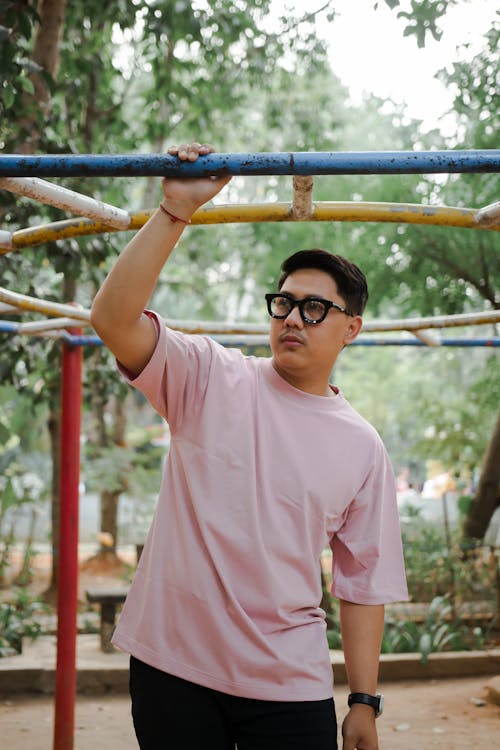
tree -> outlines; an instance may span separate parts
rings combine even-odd
[[[267,76],[286,59],[286,64],[324,57],[323,46],[314,33],[314,15],[298,27],[296,19],[287,18],[286,25],[273,31],[263,31],[263,20],[270,4],[267,0],[254,0],[243,5],[232,0],[219,0],[194,7],[189,3],[166,1],[128,3],[116,0],[106,4],[76,0],[67,10],[64,2],[18,0],[1,4],[0,26],[2,72],[0,78],[0,139],[6,151],[51,153],[162,150],[167,135],[170,139],[174,130],[201,133],[208,139],[227,113],[238,104],[251,80],[265,86]],[[43,248],[12,255],[0,270],[0,282],[36,296],[79,301],[87,306],[122,240],[113,236],[52,243]],[[124,441],[123,394],[108,362],[107,375],[100,380],[87,376],[85,387],[92,391],[89,401],[98,405],[94,416],[101,429],[96,430],[99,449],[117,450]],[[69,180],[70,187],[118,205],[140,205],[145,182],[96,179]],[[58,217],[58,211],[15,200],[9,195],[2,208],[2,219],[12,230],[33,220],[41,222]],[[56,532],[58,502],[57,475],[58,436],[57,389],[53,386],[49,425],[52,438],[54,527]],[[117,489],[102,493],[103,531],[110,531],[116,544]],[[32,350],[43,357],[44,366],[33,365],[48,384],[56,370],[57,346],[43,342]],[[4,349],[1,356],[14,367],[18,354],[12,346]]]
[[[450,7],[457,4],[458,0],[411,0],[404,2],[397,0],[385,0],[386,4],[393,10],[397,11],[397,17],[402,18],[406,20],[406,26],[404,32],[404,36],[415,36],[419,47],[424,47],[426,43],[428,33],[437,41],[441,38],[442,32],[438,25],[439,20],[445,15]],[[377,1],[375,7],[379,6]]]

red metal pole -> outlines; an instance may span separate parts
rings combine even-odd
[[[74,346],[64,342],[62,356],[61,448],[60,469],[60,517],[59,530],[58,591],[57,657],[55,683],[54,750],[74,750],[74,721],[76,690],[76,651],[78,584],[78,532],[79,508],[80,439],[82,370],[83,351],[81,346]],[[80,334],[82,329],[72,329],[71,333]]]

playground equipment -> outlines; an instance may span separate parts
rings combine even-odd
[[[0,255],[45,242],[112,231],[135,230],[144,225],[153,211],[127,212],[34,176],[123,176],[138,175],[196,176],[224,174],[241,175],[293,175],[293,200],[289,203],[215,206],[201,209],[194,214],[190,224],[201,225],[221,223],[303,221],[336,221],[391,222],[461,227],[495,231],[500,230],[500,202],[477,209],[390,203],[340,202],[313,203],[313,175],[338,174],[479,173],[500,172],[500,151],[494,150],[456,151],[389,152],[312,152],[241,154],[209,154],[193,162],[181,162],[171,155],[50,155],[36,156],[0,155],[0,188],[80,214],[78,218],[8,232],[0,231]],[[495,338],[467,340],[439,339],[421,333],[425,329],[499,321],[493,313],[462,320],[426,319],[411,322],[379,321],[365,323],[363,333],[399,330],[412,330],[418,341],[404,339],[359,339],[355,345],[499,346]],[[20,311],[31,311],[65,318],[55,321],[20,323],[8,321],[0,322],[0,331],[51,336],[58,335],[70,340],[64,330],[74,318],[84,324],[89,322],[89,312],[62,305],[29,299],[0,288],[0,301]],[[244,343],[261,344],[268,327],[237,326],[221,323],[208,326],[204,323],[168,322],[176,329],[227,337],[221,341],[229,343],[228,335],[253,336]],[[99,344],[97,337],[88,336],[78,340],[82,344]]]
[[[240,175],[293,175],[293,200],[289,203],[243,206],[219,206],[200,209],[192,218],[191,224],[269,221],[365,221],[409,223],[459,227],[484,231],[500,231],[500,202],[478,208],[459,208],[411,204],[355,203],[339,202],[313,203],[313,175],[351,174],[486,173],[500,172],[500,150],[482,151],[458,151],[252,154],[210,154],[199,158],[195,163],[183,162],[169,155],[54,155],[36,156],[0,155],[0,188],[79,214],[78,218],[13,231],[0,230],[0,255],[18,251],[26,247],[60,239],[141,228],[151,214],[150,210],[130,213],[46,181],[41,177],[82,176],[203,176],[223,174]],[[56,676],[54,750],[71,750],[73,745],[76,680],[76,630],[79,460],[82,346],[101,344],[97,336],[82,335],[82,328],[89,325],[89,310],[36,299],[0,288],[0,315],[32,312],[46,316],[44,320],[24,322],[0,320],[0,331],[18,334],[61,337],[63,341],[62,401],[61,510],[59,556],[58,642]],[[428,334],[427,330],[500,322],[500,310],[472,314],[364,323],[364,334],[409,330],[416,338],[394,339],[361,337],[357,343],[361,345],[465,346],[500,346],[500,338],[468,339],[440,339]],[[206,333],[233,345],[267,342],[267,326],[187,321],[168,321],[172,327],[195,333]]]

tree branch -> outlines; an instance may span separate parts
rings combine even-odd
[[[426,247],[422,252],[424,256],[450,271],[455,278],[459,278],[467,282],[477,290],[482,297],[491,303],[494,309],[498,309],[499,305],[495,298],[494,290],[486,282],[482,282],[471,274],[469,270],[451,259],[448,255],[444,255],[436,240],[426,238]],[[431,248],[435,248],[435,252],[432,252]]]

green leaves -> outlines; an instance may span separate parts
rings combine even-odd
[[[13,591],[15,595],[12,601],[0,601],[0,658],[22,653],[22,642],[23,638],[35,639],[42,635],[43,626],[39,615],[48,613],[48,607],[34,597],[26,590],[19,588]]]
[[[423,48],[426,43],[428,33],[438,42],[441,38],[442,32],[438,25],[438,21],[445,15],[449,7],[456,4],[457,0],[411,0],[409,4],[405,3],[406,10],[398,10],[397,17],[406,20],[407,24],[403,32],[403,36],[415,36],[416,38],[418,47]],[[399,0],[384,0],[391,10],[399,9],[402,4]]]

